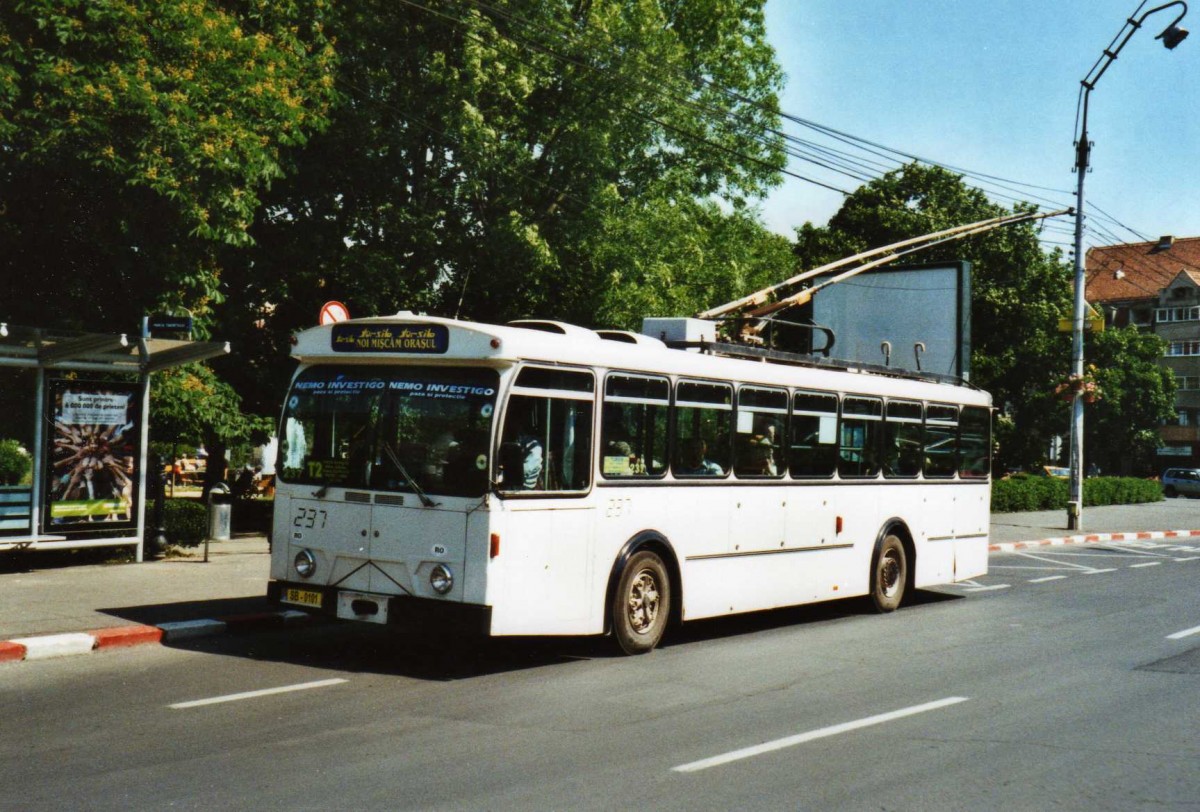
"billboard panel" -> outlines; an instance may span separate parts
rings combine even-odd
[[[48,447],[45,527],[55,533],[111,532],[120,527],[136,528],[134,495],[139,455],[140,400],[137,386],[110,382],[50,380],[49,402],[54,433]]]
[[[970,368],[970,263],[964,262],[939,264],[886,267],[872,270],[818,291],[811,302],[811,318],[814,323],[832,328],[837,339],[831,353],[835,358],[914,371],[919,370],[914,345],[923,343],[924,351],[920,355],[920,371],[969,379]],[[890,362],[881,347],[885,341],[890,343]]]

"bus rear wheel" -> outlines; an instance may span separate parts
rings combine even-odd
[[[895,534],[889,534],[883,539],[874,561],[871,573],[871,597],[876,610],[882,613],[891,612],[899,607],[907,585],[908,575],[907,557],[902,541]]]
[[[622,570],[612,607],[612,628],[615,639],[622,651],[631,655],[643,654],[655,648],[661,640],[667,625],[671,603],[669,578],[661,558],[653,552],[644,550],[633,555]]]

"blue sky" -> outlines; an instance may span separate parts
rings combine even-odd
[[[787,113],[902,151],[956,167],[1055,190],[1018,188],[1015,197],[1046,197],[1064,206],[1075,205],[1074,142],[1080,83],[1139,5],[1135,0],[767,0],[767,33],[788,79],[780,104]],[[1163,234],[1200,237],[1200,117],[1200,33],[1168,52],[1155,37],[1178,15],[1179,6],[1151,15],[1092,90],[1089,123],[1093,167],[1085,182],[1085,200],[1152,240]],[[765,223],[786,236],[807,219],[823,225],[842,203],[842,195],[792,178],[761,203]],[[1139,241],[1138,237],[1114,223],[1095,218],[1084,241],[1089,245]],[[862,183],[792,157],[789,170],[849,191]],[[784,125],[787,133],[874,160],[879,159],[792,122]],[[1070,244],[1073,219],[1061,217],[1046,239]],[[1182,27],[1200,31],[1200,6],[1180,22]],[[990,181],[971,180],[986,190],[1013,195]],[[997,202],[1011,206],[1012,200],[993,196]],[[1162,3],[1147,2],[1141,13]]]

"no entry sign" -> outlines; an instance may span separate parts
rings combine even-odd
[[[320,310],[319,321],[319,325],[326,325],[347,320],[350,318],[348,308],[343,303],[336,301],[331,301],[324,304]]]

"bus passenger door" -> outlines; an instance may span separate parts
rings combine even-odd
[[[924,518],[922,534],[924,543],[917,556],[914,584],[918,587],[946,583],[953,580],[955,539],[958,533],[957,522],[958,510],[957,499],[962,489],[951,483],[928,483],[921,486]]]
[[[506,635],[521,634],[569,634],[584,632],[592,607],[588,586],[593,566],[593,528],[596,509],[577,500],[561,507],[551,507],[546,500],[511,502],[500,533],[499,554],[492,567],[503,583],[493,605],[493,633]]]
[[[987,573],[990,518],[989,490],[984,483],[974,487],[961,487],[956,489],[959,493],[955,506],[956,511],[955,526],[957,538],[955,542],[954,580],[962,580],[981,576]]]

